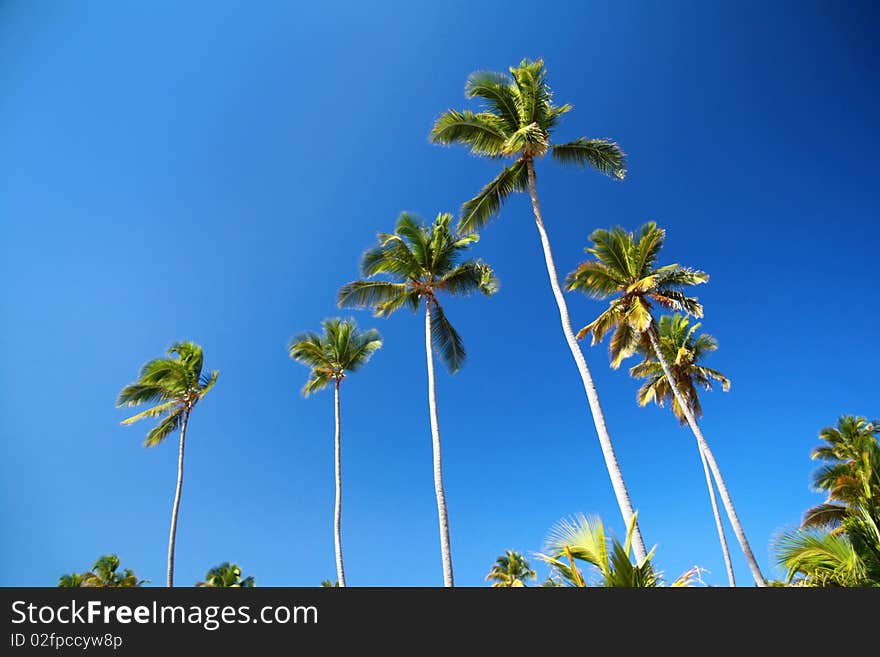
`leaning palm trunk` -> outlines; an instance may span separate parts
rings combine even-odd
[[[182,490],[185,442],[185,438],[189,415],[189,411],[185,411],[182,422],[179,446],[178,465],[178,472],[177,481],[172,513],[168,549],[167,574],[167,587],[173,587],[174,565],[174,559],[176,543],[176,535],[178,516]]]
[[[693,433],[696,438],[701,454],[706,460],[717,485],[727,514],[747,561],[756,585],[760,587],[766,586],[766,582],[751,549],[719,468],[712,452],[702,433],[690,408],[679,389],[660,347],[653,321],[647,332],[654,352],[664,372],[675,398],[683,412]]]
[[[729,549],[722,521],[719,510],[709,467],[705,456],[698,446],[702,462],[713,513],[724,558],[730,586],[735,588],[736,584]]]
[[[567,343],[581,377],[606,465],[624,522],[627,527],[633,525],[633,546],[636,557],[640,563],[647,558],[647,554],[625,482],[605,422],[604,416],[593,380],[581,350],[573,332],[566,302],[561,290],[548,236],[544,226],[537,194],[533,161],[529,159],[527,163],[529,189],[536,223],[540,236],[551,287],[558,307],[563,331]]]
[[[432,436],[434,482],[438,513],[444,584],[445,588],[454,586],[448,520],[442,470],[442,458],[439,425],[437,410],[431,323],[431,299],[426,296],[425,334],[428,380],[428,388],[430,419]]]
[[[334,525],[334,543],[338,584],[340,588],[346,586],[343,564],[341,541],[341,521],[342,499],[341,474],[341,424],[340,403],[339,380],[337,379],[335,387],[335,502]]]

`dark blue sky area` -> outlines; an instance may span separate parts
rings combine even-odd
[[[356,276],[359,254],[406,209],[427,217],[456,208],[496,173],[497,165],[427,143],[429,127],[443,109],[466,106],[463,83],[473,69],[504,70],[524,57],[544,57],[558,101],[574,104],[557,137],[613,137],[627,150],[631,170],[622,183],[540,162],[537,184],[561,273],[575,268],[592,228],[656,221],[669,231],[664,259],[705,269],[713,279],[698,291],[720,348],[708,363],[731,376],[732,390],[704,394],[705,427],[761,565],[774,576],[770,539],[820,498],[807,488],[817,431],[843,413],[877,416],[878,85],[877,22],[869,3],[614,2],[466,3],[112,2],[5,2],[0,8],[0,350],[2,585],[53,585],[60,573],[85,568],[100,554],[114,551],[141,576],[162,584],[175,473],[175,444],[144,450],[146,426],[122,427],[114,396],[144,362],[181,338],[200,342],[221,379],[191,420],[177,557],[177,582],[194,582],[218,561],[236,560],[263,585],[315,585],[332,575],[332,394],[300,398],[307,371],[286,358],[287,338],[335,314],[335,291]],[[551,524],[574,512],[597,513],[620,535],[623,530],[579,380],[561,335],[527,198],[516,197],[485,231],[474,253],[493,265],[503,283],[498,296],[450,301],[446,311],[466,340],[470,360],[456,377],[440,374],[439,395],[454,560],[458,584],[477,585],[502,550],[538,551]],[[346,571],[351,585],[435,585],[442,583],[432,480],[421,319],[404,313],[384,321],[359,312],[360,325],[380,328],[386,345],[343,389]],[[708,583],[726,582],[694,440],[664,409],[639,409],[627,371],[609,371],[605,345],[586,349],[630,491],[658,565],[671,576],[699,563]],[[576,328],[598,315],[604,305],[570,294]],[[749,582],[744,560],[734,552],[739,579]]]

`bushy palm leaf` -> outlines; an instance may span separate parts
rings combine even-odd
[[[116,554],[110,554],[99,557],[89,571],[64,575],[59,579],[58,588],[129,588],[140,587],[148,580],[140,580],[130,568],[119,572],[120,560]]]
[[[697,387],[711,390],[713,383],[719,383],[724,391],[729,391],[730,380],[720,372],[699,364],[704,357],[717,349],[717,343],[713,337],[707,334],[697,335],[700,324],[691,325],[688,316],[678,314],[671,316],[662,316],[657,323],[658,340],[662,351],[680,391],[696,417],[703,416]],[[644,357],[643,361],[630,369],[630,374],[636,378],[645,379],[637,394],[637,400],[641,407],[653,402],[662,407],[670,403],[673,412],[683,426],[687,421],[686,416],[675,398],[668,379],[651,348],[641,343],[638,350]]]
[[[581,291],[595,298],[604,299],[613,296],[606,311],[577,334],[579,339],[592,334],[592,344],[599,343],[608,331],[613,331],[609,347],[612,368],[617,368],[623,360],[639,350],[648,350],[647,333],[653,326],[652,308],[655,303],[664,308],[682,311],[697,317],[702,316],[702,308],[695,298],[687,296],[680,288],[705,283],[709,276],[703,272],[682,267],[676,264],[657,267],[656,263],[665,239],[665,231],[658,228],[654,222],[648,222],[641,227],[637,236],[617,226],[609,230],[597,229],[590,236],[593,245],[584,250],[595,258],[583,263],[566,277],[566,289]]]
[[[417,312],[423,300],[432,305],[432,340],[447,368],[452,372],[459,370],[465,360],[465,351],[462,340],[447,318],[437,296],[442,292],[457,295],[465,295],[478,292],[488,296],[497,292],[499,284],[491,268],[480,260],[463,260],[465,251],[479,239],[476,234],[458,235],[451,228],[452,217],[448,214],[439,214],[432,225],[426,225],[411,213],[401,213],[393,234],[379,233],[379,244],[365,252],[361,264],[361,273],[368,279],[354,281],[343,286],[338,293],[338,302],[341,307],[371,308],[376,316],[388,316],[405,305]],[[368,280],[376,275],[383,275],[389,280]]]
[[[495,179],[483,188],[478,195],[463,204],[457,230],[466,233],[478,230],[497,214],[505,200],[511,193],[527,191],[526,162],[543,157],[550,148],[553,157],[560,163],[591,167],[608,176],[623,180],[626,170],[625,154],[613,140],[580,138],[567,143],[553,144],[552,136],[561,116],[573,108],[569,105],[555,105],[543,61],[523,60],[517,67],[509,68],[509,74],[481,71],[471,74],[466,83],[466,97],[480,101],[481,112],[448,110],[437,119],[429,136],[433,143],[444,145],[462,144],[475,155],[513,160]]]
[[[196,583],[196,587],[223,588],[252,588],[256,586],[254,576],[249,576],[243,579],[241,569],[237,564],[225,562],[208,571],[204,580]]]
[[[310,377],[301,392],[306,396],[325,387],[332,382],[339,383],[350,372],[355,372],[367,362],[375,351],[382,346],[381,336],[377,330],[358,331],[356,322],[352,319],[331,318],[322,323],[323,333],[306,332],[292,338],[289,345],[289,357],[311,368]]]
[[[172,345],[167,351],[167,357],[151,360],[142,367],[137,380],[122,389],[117,398],[117,407],[133,407],[150,402],[153,406],[122,421],[123,425],[132,424],[143,419],[160,418],[159,423],[149,431],[145,440],[145,446],[154,446],[164,441],[170,434],[178,429],[184,415],[188,414],[216,383],[219,372],[215,370],[208,375],[203,374],[203,349],[193,342],[180,342]]]
[[[498,557],[490,572],[485,577],[486,581],[493,582],[492,587],[498,588],[505,587],[525,587],[525,581],[536,579],[536,573],[530,566],[523,554],[510,550],[506,550],[505,554]]]

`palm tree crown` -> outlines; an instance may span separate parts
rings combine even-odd
[[[203,375],[203,352],[200,346],[192,342],[180,342],[172,345],[167,352],[168,357],[151,360],[142,367],[137,381],[124,387],[118,395],[117,406],[136,406],[149,403],[154,405],[144,411],[126,419],[121,423],[127,425],[146,418],[162,417],[160,423],[148,432],[144,445],[151,447],[163,442],[170,434],[179,428],[183,420],[216,383],[220,371],[216,370],[209,375]]]
[[[717,370],[699,364],[707,354],[717,350],[717,341],[709,334],[696,335],[701,324],[690,325],[687,315],[662,316],[657,324],[659,343],[679,388],[695,416],[702,417],[702,411],[697,386],[710,390],[714,382],[720,383],[724,392],[730,389],[730,380]],[[660,363],[656,359],[651,348],[642,346],[640,350],[645,360],[629,370],[633,377],[646,380],[637,393],[637,401],[642,407],[652,402],[662,406],[670,402],[673,412],[683,426],[688,422],[674,395],[672,389]]]
[[[507,197],[514,192],[528,191],[527,163],[550,152],[552,157],[562,164],[588,165],[602,173],[621,180],[626,174],[625,155],[615,142],[607,139],[590,139],[583,137],[567,143],[553,144],[551,137],[562,116],[573,108],[570,104],[554,105],[543,60],[531,61],[524,58],[519,66],[510,68],[508,73],[481,71],[471,73],[464,90],[468,99],[478,98],[482,105],[480,112],[448,110],[437,119],[429,136],[431,142],[445,145],[464,144],[474,155],[515,160],[474,197],[462,206],[458,230],[467,233],[478,230],[496,214]]]
[[[505,554],[498,557],[490,572],[486,575],[485,580],[493,582],[492,587],[525,587],[525,580],[536,579],[536,574],[522,554],[511,550],[506,550]]]
[[[405,305],[417,312],[422,300],[432,305],[431,331],[433,342],[449,370],[454,373],[461,367],[465,358],[465,349],[461,338],[446,317],[437,297],[442,292],[458,295],[480,292],[488,296],[496,292],[500,285],[491,268],[480,260],[462,260],[462,254],[479,239],[475,233],[460,237],[449,228],[453,217],[449,214],[439,214],[432,225],[426,226],[414,215],[404,212],[399,217],[393,234],[379,233],[379,245],[367,251],[362,258],[361,273],[366,279],[383,273],[389,280],[361,280],[346,284],[339,290],[338,301],[341,307],[372,307],[377,316],[387,316]]]
[[[645,341],[647,331],[652,325],[652,301],[664,308],[683,312],[702,318],[703,310],[697,299],[684,294],[680,288],[707,282],[709,277],[706,273],[674,264],[657,267],[656,261],[664,242],[665,232],[653,222],[648,222],[641,228],[637,237],[618,226],[609,230],[598,229],[589,236],[594,245],[584,250],[596,259],[582,263],[565,279],[568,290],[580,290],[596,298],[603,299],[616,294],[606,311],[577,334],[579,339],[591,332],[593,345],[602,340],[608,330],[615,329],[610,344],[611,364],[613,368],[619,367],[621,361],[640,348],[651,349]]]
[[[237,564],[225,562],[208,571],[204,581],[197,582],[196,587],[225,588],[251,588],[255,587],[255,580],[252,575],[242,579],[242,573],[241,569]]]
[[[307,332],[294,337],[290,342],[289,353],[291,358],[311,368],[311,374],[302,391],[305,396],[322,389],[332,382],[341,382],[345,377],[347,372],[354,372],[367,362],[373,353],[382,346],[381,336],[377,330],[358,331],[356,323],[353,319],[344,320],[336,318],[326,320],[322,323],[323,333]]]

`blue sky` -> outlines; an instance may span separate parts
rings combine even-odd
[[[200,342],[221,379],[191,421],[177,555],[177,582],[193,583],[218,561],[235,560],[262,585],[311,586],[332,575],[332,395],[299,396],[308,371],[285,355],[288,338],[336,314],[335,290],[356,275],[359,255],[405,209],[426,216],[454,210],[494,175],[498,165],[428,144],[427,132],[441,110],[465,106],[463,82],[474,69],[504,70],[524,57],[544,57],[558,101],[574,104],[557,137],[613,137],[629,154],[630,172],[624,183],[539,163],[538,187],[560,272],[573,270],[593,228],[656,221],[669,230],[664,259],[705,269],[713,279],[698,291],[706,310],[704,326],[721,345],[710,362],[733,379],[731,392],[704,394],[704,427],[765,573],[774,576],[770,539],[820,498],[807,487],[817,431],[843,413],[877,415],[877,90],[874,10],[856,3],[545,3],[536,17],[533,3],[500,3],[238,3],[5,2],[0,9],[0,282],[0,409],[3,585],[47,585],[112,550],[141,576],[162,584],[177,440],[147,451],[141,443],[148,426],[122,427],[114,396],[144,362],[181,338]],[[484,233],[475,253],[493,265],[503,283],[498,296],[449,301],[446,311],[466,340],[470,360],[456,377],[441,373],[438,390],[456,582],[476,586],[502,550],[538,551],[551,524],[574,512],[597,513],[619,534],[623,530],[579,380],[560,332],[527,197],[515,197]],[[351,585],[438,585],[441,581],[420,317],[404,313],[384,321],[356,312],[360,325],[380,329],[386,344],[363,371],[345,381],[343,393],[344,551]],[[657,546],[656,563],[672,577],[698,563],[711,584],[726,581],[694,440],[665,410],[635,405],[636,382],[608,368],[603,346],[586,350],[646,541]],[[570,294],[576,328],[600,313],[602,304]],[[733,552],[740,583],[751,581],[739,550]]]

